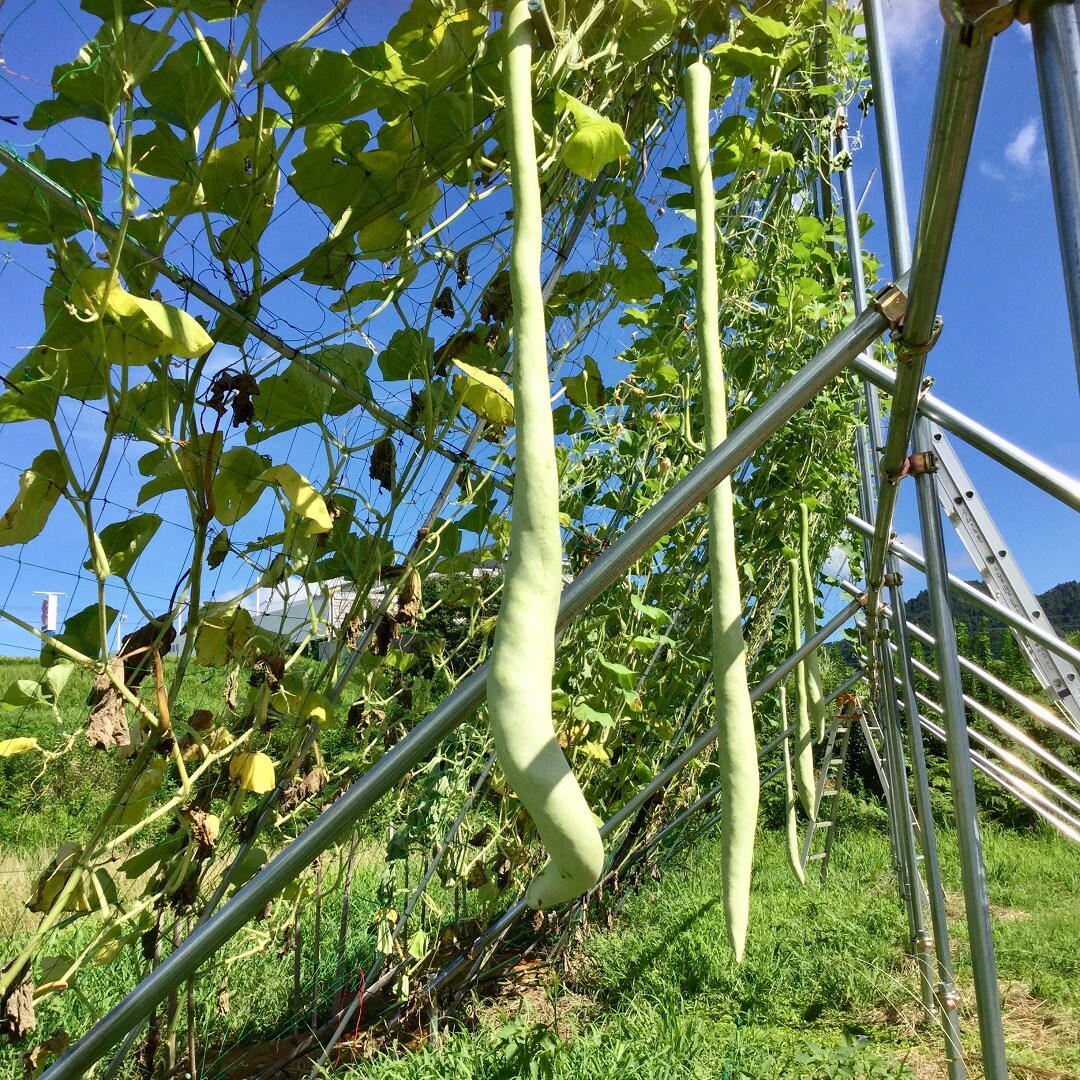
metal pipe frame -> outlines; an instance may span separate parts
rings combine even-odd
[[[1080,775],[1063,762],[1055,755],[1029,736],[1018,727],[969,695],[965,693],[963,699],[966,708],[980,716],[999,732],[1011,739],[1043,762],[1059,772],[1071,782],[1080,786]],[[940,674],[927,665],[914,660],[913,667],[934,682],[940,684]]]
[[[883,731],[886,749],[885,765],[890,779],[890,802],[896,822],[902,895],[908,918],[910,948],[918,963],[920,988],[924,1009],[930,1017],[935,1015],[934,975],[929,936],[926,930],[922,882],[919,876],[915,834],[901,734],[901,724],[896,696],[891,692],[895,679],[891,653],[884,647],[881,654],[883,674],[883,692],[881,696],[884,718]]]
[[[1080,746],[1080,733],[1060,723],[1056,715],[1048,708],[1028,697],[966,658],[958,655],[960,669],[974,676],[1035,720],[1043,724],[1075,745]],[[1033,753],[1051,755],[1035,740],[1003,718],[998,718],[999,722],[1010,727],[1010,737],[1014,737]],[[914,624],[908,623],[908,630],[912,636],[937,650],[937,638]],[[1071,774],[1070,778],[1080,784],[1080,776],[1062,764],[1058,766]]]
[[[1080,33],[1080,13],[1074,0],[1041,0],[1030,5],[1032,34],[1062,262],[1065,288],[1078,380],[1080,376],[1080,192]]]
[[[924,393],[919,399],[917,410],[920,415],[929,418],[951,433],[1072,509],[1080,511],[1080,482],[1049,465],[929,393]],[[895,391],[897,376],[893,371],[864,354],[854,361],[854,369],[866,382],[891,394]]]
[[[1080,801],[1045,777],[1013,753],[970,725],[968,729],[969,738],[994,754],[1006,765],[1041,787],[1056,798],[1069,805],[1070,809],[1055,807],[1076,826],[1080,828],[1080,819],[1072,819],[1072,813],[1080,811]],[[941,706],[927,695],[916,693],[917,701],[941,716]]]
[[[1005,790],[1027,806],[1040,817],[1068,839],[1080,844],[1080,832],[1059,816],[1060,812],[1055,806],[1049,811],[1047,800],[1040,800],[1036,793],[1027,784],[1028,792],[1023,791],[1017,785],[1021,782],[1002,767],[996,765],[982,754],[972,750],[972,761],[975,766],[1001,786]],[[948,738],[944,729],[921,716],[921,726],[943,743],[948,744]]]
[[[949,586],[953,592],[976,605],[1022,634],[1039,642],[1052,652],[1080,667],[1080,651],[1044,627],[1017,616],[1013,611],[954,575],[949,574]],[[925,574],[925,562],[919,554],[894,538],[890,543],[890,551],[894,553],[904,562]],[[867,521],[850,514],[846,520],[855,530],[868,536],[872,534],[873,528]],[[1072,733],[1072,729],[1063,726],[1062,730]]]
[[[926,896],[930,912],[937,981],[934,991],[945,1044],[947,1068],[950,1080],[965,1080],[966,1072],[961,1039],[958,1010],[959,999],[955,984],[947,913],[925,755],[912,670],[902,589],[898,582],[890,588],[893,611],[893,632],[897,652],[901,659],[898,680],[903,700],[919,831],[919,838],[926,878]]]
[[[941,678],[943,714],[948,737],[946,742],[955,815],[972,964],[984,1074],[987,1080],[1007,1080],[1008,1074],[993,939],[989,916],[989,904],[972,769],[972,761],[955,639],[955,629],[948,593],[948,573],[935,477],[932,472],[922,472],[915,477],[921,531],[927,563],[927,582],[938,647],[938,665]],[[924,443],[929,441],[921,428],[917,438]]]
[[[42,1080],[52,1080],[81,1075],[136,1024],[148,1017],[158,1003],[188,978],[322,852],[343,838],[377,801],[396,786],[411,769],[429,757],[452,731],[482,703],[488,668],[486,664],[466,679],[459,687],[242,888],[42,1075]],[[559,634],[610,585],[617,580],[674,525],[702,502],[709,492],[745,460],[890,326],[886,315],[871,307],[842,331],[700,463],[636,521],[563,591],[557,627]]]
[[[926,352],[933,346],[940,328],[936,312],[990,52],[991,39],[981,36],[968,37],[948,28],[944,33],[927,165],[912,266],[909,301],[897,350],[897,375],[881,469],[886,482],[881,487],[866,577],[868,588],[867,624],[869,640],[876,642],[877,600],[883,583],[886,557],[899,490],[899,481],[905,470],[925,367]]]

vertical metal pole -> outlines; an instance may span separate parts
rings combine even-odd
[[[950,939],[923,741],[910,659],[911,648],[906,625],[906,611],[901,589],[898,584],[890,587],[890,598],[893,615],[893,632],[901,662],[899,666],[915,794],[933,935],[933,944],[936,957],[937,982],[935,994],[946,1046],[949,1080],[965,1080],[966,1073],[960,1036],[957,994],[953,975]]]
[[[936,640],[937,663],[947,738],[947,747],[974,979],[984,1072],[987,1080],[1007,1080],[1008,1072],[984,863],[978,821],[972,762],[953,619],[948,592],[948,574],[935,478],[930,471],[916,475],[919,514],[927,571],[927,583]],[[932,446],[924,421],[916,428],[919,445]]]
[[[1059,238],[1077,374],[1080,380],[1080,10],[1074,0],[1051,0],[1031,5],[1031,21],[1035,56]]]
[[[910,947],[917,960],[920,978],[920,991],[924,1008],[929,1016],[936,1017],[933,962],[929,947],[930,943],[925,924],[924,891],[920,876],[912,809],[910,803],[898,705],[893,688],[895,684],[891,650],[886,642],[882,644],[881,655],[883,679],[882,693],[887,760],[886,765],[891,774],[892,810],[896,823],[910,938]]]
[[[894,275],[898,275],[910,269],[912,258],[910,226],[908,220],[901,154],[894,102],[894,87],[884,25],[883,0],[864,0],[863,6],[871,79],[874,92],[874,110],[883,180],[887,223]]]

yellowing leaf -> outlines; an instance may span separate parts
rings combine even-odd
[[[577,129],[564,145],[561,156],[562,160],[571,171],[589,180],[594,180],[605,165],[629,153],[630,149],[621,126],[605,118],[588,106],[560,90],[556,90],[556,109],[560,112],[570,111]]]
[[[297,693],[291,693],[282,690],[275,693],[271,700],[271,705],[280,712],[287,713],[305,721],[313,718],[322,729],[333,723],[333,707],[328,698],[312,690],[308,690]]]
[[[331,516],[324,500],[307,480],[289,465],[278,465],[266,470],[259,478],[262,481],[279,487],[290,505],[292,512],[304,520],[302,535],[313,536],[330,531],[333,523]]]
[[[259,794],[267,793],[275,787],[275,773],[272,761],[266,754],[259,752],[239,752],[231,758],[229,766],[229,776],[243,790]]]
[[[87,310],[108,316],[110,324],[106,329],[106,352],[111,362],[142,364],[157,356],[171,355],[191,359],[201,356],[213,346],[213,340],[199,322],[181,309],[161,302],[142,298],[128,292],[116,282],[109,288],[109,270],[88,267],[78,275],[72,295],[73,301]]]
[[[196,637],[196,659],[199,664],[209,667],[223,667],[241,654],[255,632],[255,624],[249,611],[236,605],[222,604],[204,609],[203,618]]]
[[[18,495],[0,519],[0,546],[25,544],[40,534],[52,510],[60,498],[66,484],[66,477],[61,456],[56,450],[45,450],[40,453],[20,478]]]
[[[39,749],[39,745],[36,738],[24,737],[18,737],[2,740],[0,740],[0,757],[5,757],[23,753],[35,749]]]
[[[609,762],[610,758],[605,748],[599,743],[593,741],[589,741],[580,745],[579,749],[587,756],[595,760],[602,762]]]
[[[504,427],[512,424],[514,419],[513,395],[511,389],[497,376],[456,359],[452,362],[464,373],[464,377],[454,378],[454,394],[462,403],[484,420]]]

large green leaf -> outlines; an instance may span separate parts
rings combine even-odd
[[[211,107],[223,100],[224,94],[217,75],[207,60],[198,42],[190,40],[183,43],[168,55],[160,66],[142,81],[141,92],[156,114],[170,123],[186,131],[194,131]],[[229,66],[229,55],[224,45],[214,37],[204,37],[204,46],[212,57],[220,73],[227,73]]]
[[[626,191],[620,198],[624,211],[623,221],[609,229],[609,235],[612,242],[625,246],[635,247],[643,251],[651,249],[658,242],[658,234],[644,206],[637,197]]]
[[[198,434],[192,439],[181,442],[170,448],[156,448],[140,458],[138,465],[141,474],[151,478],[140,489],[137,500],[139,506],[155,496],[175,490],[184,490],[194,492],[205,492],[206,477],[212,477],[216,470],[222,444],[222,437],[220,432]]]
[[[55,638],[75,651],[95,660],[101,656],[103,649],[100,612],[97,604],[92,604],[65,619],[62,632]],[[69,662],[47,641],[41,650],[40,663],[47,668]],[[104,610],[104,631],[108,634],[118,614],[118,610],[107,606]]]
[[[570,111],[575,123],[575,131],[565,143],[561,153],[561,159],[571,171],[589,180],[594,180],[605,165],[629,153],[630,148],[620,125],[603,117],[600,113],[558,89],[556,93],[556,107],[559,112]]]
[[[162,523],[162,517],[149,513],[136,515],[122,521],[109,524],[100,531],[99,540],[108,562],[110,574],[124,576],[132,569]],[[88,560],[82,565],[93,573],[93,560]]]
[[[582,372],[575,376],[562,378],[562,383],[568,399],[574,404],[582,408],[597,409],[605,403],[605,387],[597,363],[593,357],[585,356]]]
[[[58,236],[72,236],[86,228],[81,216],[45,196],[39,188],[29,180],[10,170],[0,176],[0,239],[17,240],[32,244],[53,243]],[[101,162],[97,156],[80,160],[48,159],[38,147],[28,154],[29,164],[92,206],[99,205],[102,199]]]
[[[434,356],[434,342],[431,337],[416,329],[411,328],[395,331],[386,347],[378,357],[378,366],[384,378],[388,381],[400,381],[423,377],[431,370]]]
[[[212,487],[215,504],[215,516],[223,525],[232,525],[248,513],[265,491],[265,487],[255,482],[266,470],[271,462],[270,458],[245,447],[236,447],[222,453]]]
[[[280,51],[266,65],[270,85],[290,106],[293,126],[300,127],[315,121],[330,123],[343,121],[371,110],[374,106],[368,86],[368,80],[348,55],[318,48],[292,47]]]
[[[29,469],[22,473],[16,498],[0,518],[0,547],[27,543],[39,535],[66,487],[67,477],[62,456],[56,450],[48,449],[37,455]]]
[[[625,247],[623,251],[626,263],[625,269],[613,275],[616,292],[619,298],[625,302],[636,302],[648,300],[653,296],[664,291],[663,283],[649,257],[635,247]]]
[[[137,22],[125,22],[118,37],[111,19],[101,27],[94,39],[83,46],[75,61],[55,67],[51,83],[58,97],[38,103],[24,126],[31,130],[42,130],[68,118],[83,117],[104,122],[110,118],[120,105],[128,87],[137,85],[165,55],[175,40],[168,35],[151,29]]]
[[[180,380],[160,378],[137,384],[129,389],[118,412],[110,408],[111,430],[114,435],[125,435],[137,438],[145,438],[152,433],[161,433],[172,428],[172,421],[183,395],[184,385]]]

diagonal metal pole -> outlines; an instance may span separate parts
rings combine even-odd
[[[1080,376],[1080,10],[1074,0],[1037,0],[1030,9],[1033,42],[1064,276],[1064,280],[1078,380]]]
[[[928,158],[911,273],[911,295],[898,345],[897,377],[881,464],[883,477],[867,575],[868,596],[867,615],[868,637],[876,636],[878,599],[884,582],[885,561],[899,490],[899,482],[905,472],[918,399],[921,390],[927,352],[933,347],[940,329],[937,308],[990,52],[990,38],[980,35],[962,34],[951,28],[944,32]]]
[[[187,979],[321,853],[349,834],[357,821],[414,767],[425,760],[482,702],[488,669],[486,664],[475,672],[241,889],[42,1075],[42,1080],[61,1080],[81,1075],[136,1024],[146,1018],[160,1001]],[[870,307],[843,330],[698,465],[637,520],[563,592],[556,632],[561,632],[609,586],[615,582],[673,526],[697,507],[718,483],[733,472],[891,325],[891,319],[876,307]],[[903,295],[904,280],[895,287]]]
[[[927,584],[937,644],[937,666],[941,682],[942,704],[947,735],[947,747],[974,980],[984,1072],[987,1080],[1007,1080],[1008,1074],[987,889],[967,727],[953,617],[948,595],[948,573],[934,472],[928,470],[915,474],[919,515],[927,568]],[[930,446],[928,433],[920,428],[919,443]]]

